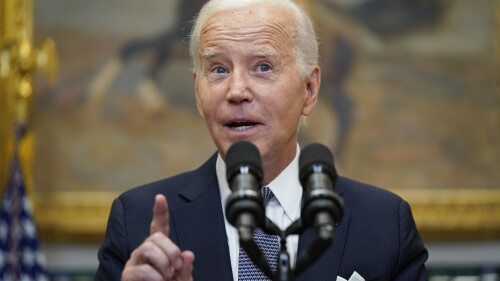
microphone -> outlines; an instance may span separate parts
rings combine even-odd
[[[262,182],[263,174],[260,153],[255,145],[247,141],[241,141],[232,145],[229,149],[226,155],[226,172],[227,180],[232,191],[226,202],[226,215],[228,222],[237,228],[241,239],[247,241],[253,238],[253,228],[263,226],[265,219],[265,210],[262,197],[259,190]]]
[[[318,232],[319,238],[326,241],[332,239],[334,226],[340,222],[343,214],[344,203],[342,199],[334,190],[337,178],[337,173],[334,166],[333,157],[330,151],[326,146],[316,143],[305,147],[301,152],[299,159],[299,176],[300,182],[304,190],[301,217],[305,224],[314,226]]]
[[[262,184],[263,174],[260,153],[255,145],[247,141],[241,141],[232,145],[229,149],[226,155],[226,177],[232,192],[226,201],[226,217],[229,223],[237,229],[239,236],[240,244],[248,255],[254,264],[273,280],[273,272],[260,248],[253,239],[253,232],[256,227],[265,228],[266,224],[264,203],[259,189]]]

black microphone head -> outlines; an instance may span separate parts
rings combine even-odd
[[[253,143],[246,141],[241,141],[232,145],[227,152],[225,161],[226,163],[226,174],[228,182],[231,183],[234,176],[241,173],[241,167],[249,167],[249,172],[257,178],[258,182],[262,182],[263,175],[261,159],[260,154],[257,148]]]
[[[331,179],[334,184],[337,178],[337,173],[335,169],[334,163],[333,156],[329,149],[325,145],[317,143],[314,143],[307,146],[301,151],[299,159],[299,178],[302,185],[305,189],[307,179],[311,174],[317,172],[321,172],[327,174]],[[315,171],[315,166],[321,166],[322,171]]]

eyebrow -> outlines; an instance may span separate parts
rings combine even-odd
[[[217,50],[213,49],[207,49],[202,53],[200,54],[200,58],[203,60],[208,60],[212,58],[216,57],[220,54]],[[259,57],[267,58],[270,57],[275,57],[279,55],[274,51],[272,50],[260,50],[254,53],[254,56]]]
[[[260,57],[276,57],[277,55],[277,53],[275,51],[271,50],[259,50],[261,51],[257,51],[254,55]]]
[[[212,49],[207,49],[202,53],[200,55],[201,59],[207,60],[217,56],[219,54],[216,50]]]

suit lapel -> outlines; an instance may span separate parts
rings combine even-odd
[[[190,181],[178,194],[186,199],[186,203],[171,211],[171,217],[176,237],[177,237],[181,248],[192,250],[195,254],[195,261],[193,275],[194,280],[232,280],[232,274],[229,251],[226,233],[219,190],[215,170],[215,159],[214,157],[198,170],[196,175]]]

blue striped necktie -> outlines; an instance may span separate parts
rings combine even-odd
[[[254,240],[265,256],[271,269],[275,271],[277,267],[279,248],[279,243],[278,236],[265,233],[261,228],[256,228],[254,231]],[[270,280],[259,268],[255,266],[250,258],[240,245],[239,257],[238,276],[238,281],[257,281]],[[275,197],[269,187],[265,186],[261,188],[261,193],[263,197],[265,206]]]

